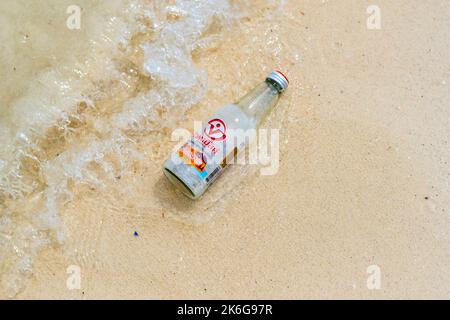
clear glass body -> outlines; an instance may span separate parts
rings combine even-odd
[[[269,112],[277,103],[280,95],[280,93],[277,89],[271,82],[265,81],[256,87],[251,91],[239,100],[236,104],[248,117],[254,121],[256,126],[258,126]]]

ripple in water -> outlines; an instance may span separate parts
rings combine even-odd
[[[50,0],[46,2],[23,0],[19,1],[3,1],[0,5],[0,18],[4,21],[0,36],[3,45],[0,72],[9,75],[0,85],[3,93],[0,103],[0,273],[1,277],[0,296],[13,296],[25,287],[31,274],[35,256],[44,245],[64,242],[64,235],[61,231],[59,214],[63,205],[76,197],[79,188],[90,188],[102,191],[111,196],[112,204],[118,210],[124,209],[124,203],[135,203],[137,212],[144,210],[168,212],[174,218],[187,223],[202,223],[225,208],[225,203],[243,177],[256,173],[257,168],[246,166],[233,167],[205,196],[201,202],[194,203],[179,197],[162,177],[161,164],[170,151],[170,132],[186,117],[186,112],[199,103],[205,95],[207,84],[206,72],[197,65],[193,56],[214,48],[225,33],[230,32],[250,5],[244,1],[238,3],[220,0],[196,1],[150,1],[138,0],[78,1],[83,13],[81,31],[72,31],[65,28],[66,10],[71,1]],[[139,170],[147,179],[119,187],[114,183],[123,177],[132,176]],[[281,112],[275,114],[270,121],[280,126],[283,117]],[[150,184],[152,196],[147,198],[148,191]],[[214,203],[216,210],[208,210]]]

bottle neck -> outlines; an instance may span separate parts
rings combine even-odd
[[[246,95],[235,104],[240,107],[250,118],[254,120],[256,125],[259,125],[272,108],[275,106],[278,101],[280,94],[279,90],[274,86],[275,85],[267,80],[256,87]]]

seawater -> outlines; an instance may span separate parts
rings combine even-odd
[[[193,205],[184,199],[173,203],[173,192],[168,185],[160,182],[160,166],[168,150],[162,142],[170,142],[170,131],[176,127],[190,109],[201,101],[206,93],[208,74],[196,64],[194,56],[200,52],[214,48],[224,35],[236,29],[251,5],[245,1],[206,0],[202,1],[175,0],[170,1],[118,0],[98,1],[80,0],[76,3],[81,9],[80,30],[71,30],[66,26],[67,8],[74,3],[69,0],[5,0],[0,2],[1,83],[0,112],[0,296],[13,296],[25,287],[33,271],[33,264],[37,254],[46,245],[63,243],[65,236],[60,227],[60,213],[65,204],[75,198],[77,188],[82,187],[108,191],[113,181],[133,174],[138,166],[146,166],[154,177],[151,183],[158,184],[153,199],[144,205],[149,209],[172,212],[177,219],[195,221],[205,220],[204,212],[214,203],[223,201],[223,193],[232,189],[242,178],[244,169],[231,170],[221,187],[208,194],[200,205]],[[115,190],[131,202],[136,192],[131,185],[128,190]]]

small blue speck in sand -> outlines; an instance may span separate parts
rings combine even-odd
[[[134,234],[135,237],[138,237],[139,235],[137,231],[135,231]]]

